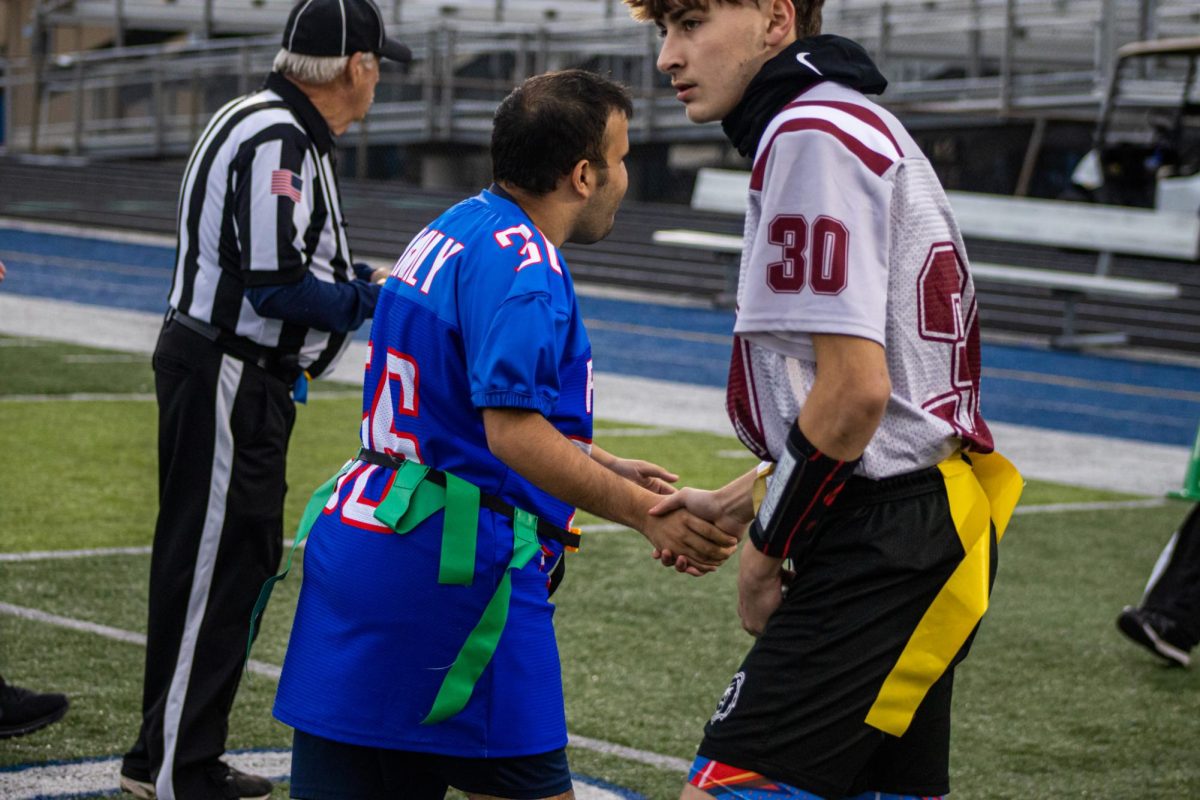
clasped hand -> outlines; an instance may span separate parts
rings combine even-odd
[[[660,542],[652,538],[655,547],[653,556],[665,566],[672,566],[678,571],[697,576],[713,571],[734,551],[749,522],[744,510],[727,502],[719,490],[709,491],[686,487],[666,496],[648,511],[651,516],[669,519],[683,514],[694,526],[709,533],[708,540],[719,546],[719,558],[715,561],[710,557],[697,560],[686,549],[671,541]]]

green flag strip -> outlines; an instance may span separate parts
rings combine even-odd
[[[455,715],[465,707],[479,678],[494,654],[507,620],[512,591],[511,582],[512,571],[522,569],[540,550],[536,534],[537,516],[517,508],[514,515],[514,538],[513,555],[496,591],[490,600],[480,620],[472,630],[443,681],[429,713],[421,724],[435,724]]]
[[[470,586],[473,580],[481,493],[478,487],[447,472],[445,488],[425,479],[430,468],[413,462],[406,462],[397,468],[391,483],[373,515],[400,535],[407,533],[439,510],[445,509],[439,570],[439,584]],[[513,552],[499,585],[487,605],[481,618],[468,636],[439,689],[433,705],[423,724],[436,724],[460,712],[469,701],[475,685],[494,654],[507,621],[512,591],[512,571],[524,568],[540,550],[537,534],[538,516],[521,509],[513,509]],[[352,460],[313,493],[303,513],[284,570],[264,583],[254,607],[247,647],[247,661],[265,609],[275,585],[289,574],[296,549],[305,539],[342,477],[356,461]]]
[[[355,462],[347,461],[338,472],[314,491],[303,512],[283,571],[264,582],[252,611],[245,661],[249,663],[251,650],[261,623],[261,619],[276,583],[286,578],[291,569],[293,558],[297,548],[307,537],[313,525],[336,488],[338,482]]]
[[[480,491],[478,487],[449,473],[445,473],[446,482],[445,493],[445,510],[439,568],[439,583],[467,586],[472,584],[474,574],[480,503]]]

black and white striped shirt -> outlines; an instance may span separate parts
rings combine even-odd
[[[277,73],[271,73],[261,91],[233,100],[218,111],[203,133],[190,158],[183,179],[178,212],[178,250],[169,305],[176,310],[283,355],[294,355],[313,378],[330,368],[346,347],[348,333],[332,333],[258,314],[246,294],[255,287],[298,283],[309,273],[324,283],[344,283],[354,277],[333,161],[333,137],[323,117],[299,88]]]

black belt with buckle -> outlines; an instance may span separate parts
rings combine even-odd
[[[167,312],[166,319],[168,323],[175,322],[210,341],[223,352],[239,360],[254,365],[291,387],[303,373],[297,354],[281,354],[269,348],[223,330],[211,324],[190,316],[172,307]]]

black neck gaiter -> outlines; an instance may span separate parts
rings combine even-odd
[[[861,46],[852,40],[834,35],[819,35],[798,40],[767,62],[749,84],[740,102],[722,121],[722,128],[729,139],[743,156],[751,155],[756,151],[761,137],[771,119],[788,103],[803,91],[820,82],[833,81],[866,94],[881,94],[887,86],[887,81]]]

